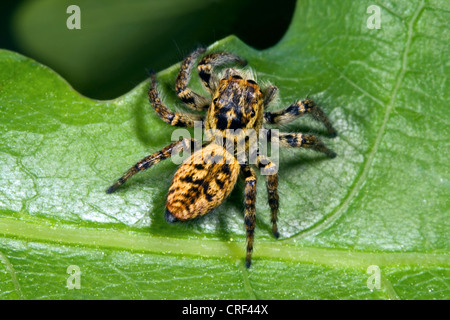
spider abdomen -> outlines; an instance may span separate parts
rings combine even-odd
[[[166,212],[165,216],[167,221],[172,222],[178,220],[185,221],[200,216],[204,215],[219,206],[227,197],[232,190],[236,182],[240,170],[240,166],[234,156],[228,152],[225,148],[215,144],[211,144],[192,154],[188,159],[186,159],[174,175],[168,194],[166,205]]]

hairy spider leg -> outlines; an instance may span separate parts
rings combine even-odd
[[[139,161],[132,167],[120,178],[111,186],[105,191],[108,193],[112,193],[134,175],[140,171],[145,170],[158,163],[170,157],[173,152],[178,153],[184,150],[194,150],[196,142],[194,139],[181,139],[165,147],[161,150],[150,155],[144,158]]]
[[[329,149],[323,142],[316,137],[312,135],[299,133],[287,133],[279,132],[277,134],[279,141],[280,147],[291,148],[309,148],[318,152],[322,152],[331,158],[335,158],[336,154],[333,150]],[[274,136],[275,134],[270,134]]]
[[[267,156],[263,155],[257,155],[257,162],[258,168],[262,171],[266,177],[266,186],[268,198],[268,203],[271,210],[272,234],[278,239],[279,235],[277,224],[279,207],[278,184],[278,178],[277,167]]]
[[[195,114],[185,113],[173,112],[165,106],[162,102],[159,94],[157,88],[157,83],[156,76],[153,72],[151,75],[151,84],[148,93],[149,101],[159,117],[165,122],[173,126],[186,127],[194,127],[194,122],[199,121],[203,122],[202,116]]]
[[[278,111],[272,112],[264,112],[264,123],[271,124],[283,124],[288,123],[306,114],[310,114],[316,120],[323,123],[326,128],[328,132],[329,136],[333,137],[337,135],[337,133],[326,115],[320,107],[312,100],[306,99],[308,100],[298,101],[292,104],[288,107],[284,109]]]
[[[263,95],[264,97],[263,104],[265,107],[269,105],[272,101],[274,101],[278,94],[279,89],[275,86],[273,85],[269,85],[263,89]]]
[[[192,70],[194,67],[196,60],[206,49],[202,47],[196,50],[186,57],[182,63],[180,70],[177,77],[175,87],[177,95],[187,106],[195,110],[204,110],[208,108],[211,100],[195,92],[187,87],[191,78]]]
[[[251,264],[252,254],[253,250],[254,234],[255,225],[256,221],[255,212],[256,195],[257,189],[256,187],[257,183],[257,178],[255,173],[253,169],[248,165],[242,165],[242,172],[245,180],[244,199],[245,210],[244,215],[244,221],[246,230],[247,246],[246,260],[245,264],[248,269]]]
[[[219,84],[219,80],[217,76],[213,74],[214,67],[225,64],[230,63],[237,63],[243,66],[247,64],[246,60],[234,54],[227,52],[214,52],[203,57],[199,63],[197,67],[198,73],[203,84],[206,89],[213,95],[217,89]]]

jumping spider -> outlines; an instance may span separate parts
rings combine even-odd
[[[204,97],[191,90],[188,85],[197,58],[206,51],[203,47],[193,52],[182,62],[181,69],[176,80],[176,94],[190,108],[200,111],[206,111],[206,118],[196,114],[172,112],[162,102],[157,89],[156,75],[152,74],[148,96],[152,106],[161,119],[172,126],[193,127],[195,121],[200,121],[205,130],[212,129],[225,139],[225,130],[230,129],[254,130],[258,132],[264,124],[285,124],[308,113],[324,124],[330,136],[335,136],[336,132],[327,117],[314,101],[308,99],[296,102],[284,109],[273,112],[263,111],[277,96],[278,88],[272,85],[261,88],[253,79],[246,77],[244,73],[232,68],[227,68],[221,80],[214,72],[215,67],[230,63],[246,65],[247,61],[229,52],[217,52],[205,55],[197,65],[198,74],[205,88],[211,95],[212,99]],[[230,193],[234,187],[240,172],[245,182],[245,223],[247,242],[246,267],[250,267],[252,255],[255,225],[256,175],[249,163],[237,163],[235,154],[231,154],[221,145],[214,142],[218,135],[209,134],[208,139],[201,149],[193,153],[179,168],[174,176],[167,195],[165,218],[168,222],[185,221],[205,214],[218,207]],[[171,156],[172,152],[193,149],[196,142],[194,139],[180,139],[157,152],[142,159],[132,167],[113,185],[106,191],[110,194],[132,176]],[[273,173],[265,176],[270,209],[273,235],[278,238],[277,218],[279,205],[278,188],[278,175],[274,169],[276,165],[263,155],[257,154],[257,165],[259,169],[266,169]],[[332,158],[337,155],[314,136],[300,133],[280,133],[275,136],[281,147],[308,148],[321,152]],[[219,155],[228,161],[220,163],[213,163],[207,156]],[[242,136],[232,136],[232,143],[236,144],[243,143]],[[246,139],[245,147],[248,151],[249,145]]]

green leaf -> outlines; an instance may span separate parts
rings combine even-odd
[[[257,73],[259,83],[271,82],[280,88],[279,109],[307,96],[318,102],[328,114],[340,134],[334,139],[327,138],[323,128],[306,117],[282,127],[283,131],[312,132],[339,154],[331,160],[310,150],[281,150],[280,155],[280,240],[273,239],[263,177],[259,176],[254,263],[250,269],[244,268],[245,238],[243,223],[243,189],[241,181],[224,204],[203,218],[184,224],[168,225],[163,218],[165,198],[176,165],[166,161],[134,177],[115,194],[107,195],[104,190],[136,161],[170,143],[174,128],[161,121],[150,107],[146,96],[147,80],[125,95],[111,101],[95,101],[79,95],[58,75],[36,62],[13,52],[0,50],[0,275],[0,299],[385,299],[448,299],[450,295],[449,220],[448,121],[449,29],[450,8],[445,1],[386,1],[377,4],[381,10],[381,29],[369,29],[367,25],[369,1],[299,1],[289,31],[275,47],[262,51],[254,50],[232,36],[211,45],[208,50],[228,50],[246,58]],[[159,73],[158,77],[166,104],[177,110],[186,110],[177,100],[173,87],[179,64]],[[68,289],[68,270],[72,264],[80,268],[80,289]],[[198,77],[193,77],[193,87],[201,91]],[[380,282],[373,280],[379,270]]]

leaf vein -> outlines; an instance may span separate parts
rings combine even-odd
[[[21,291],[19,283],[16,276],[16,272],[13,266],[7,257],[0,251],[0,261],[3,262],[3,263],[10,274],[11,278],[11,280],[13,283],[15,290],[21,300],[25,299]]]
[[[302,238],[313,235],[315,235],[332,226],[346,210],[350,205],[353,200],[358,195],[368,176],[382,139],[383,138],[390,115],[394,108],[394,103],[399,89],[407,69],[407,58],[413,36],[413,27],[425,6],[424,0],[422,0],[408,25],[408,30],[405,44],[405,48],[403,52],[401,65],[394,88],[391,94],[389,102],[385,106],[386,109],[383,121],[376,137],[374,143],[367,156],[365,164],[362,169],[350,191],[346,197],[338,207],[327,217],[319,222],[309,230],[304,232],[300,232],[296,237],[292,237],[291,239]]]

